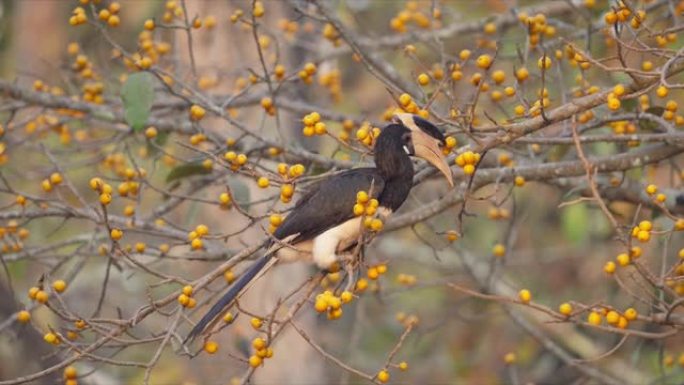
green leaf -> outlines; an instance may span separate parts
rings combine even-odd
[[[126,122],[132,127],[135,132],[139,132],[143,130],[148,120],[152,105],[154,101],[154,84],[152,75],[146,72],[140,72],[129,75],[121,90],[121,97],[123,102]]]
[[[563,232],[566,238],[576,245],[580,245],[586,241],[588,237],[587,227],[588,221],[588,209],[584,203],[576,203],[564,208],[561,213],[561,219]]]
[[[203,175],[208,174],[212,171],[206,168],[199,162],[194,162],[181,165],[174,168],[170,171],[166,178],[166,182],[168,183],[195,175]]]

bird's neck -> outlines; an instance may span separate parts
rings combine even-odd
[[[406,153],[399,142],[396,147],[388,151],[383,151],[376,154],[375,161],[377,169],[385,181],[385,186],[379,200],[380,205],[388,208],[393,211],[399,208],[407,197],[413,184],[414,168],[410,158]]]

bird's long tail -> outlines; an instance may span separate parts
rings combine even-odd
[[[251,265],[233,285],[223,297],[216,303],[210,309],[194,327],[188,335],[184,342],[192,340],[205,330],[206,327],[217,317],[224,312],[224,311],[242,291],[268,263],[272,258],[273,253],[267,252],[267,253]]]

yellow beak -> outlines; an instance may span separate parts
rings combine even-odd
[[[416,156],[421,158],[427,161],[444,174],[450,186],[454,186],[452,174],[448,164],[439,146],[439,141],[433,137],[425,133],[419,129],[412,131],[412,140]]]

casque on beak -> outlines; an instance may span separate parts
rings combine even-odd
[[[444,174],[451,188],[454,186],[452,173],[439,145],[439,141],[431,136],[419,130],[412,131],[412,140],[416,156],[421,158],[427,161]]]
[[[427,161],[444,174],[450,186],[454,186],[452,174],[448,164],[442,153],[440,146],[440,141],[436,138],[424,132],[416,123],[412,114],[404,113],[395,113],[393,116],[393,122],[400,123],[411,130],[412,134],[412,142],[414,147],[415,155]],[[435,132],[438,129],[434,128]]]

